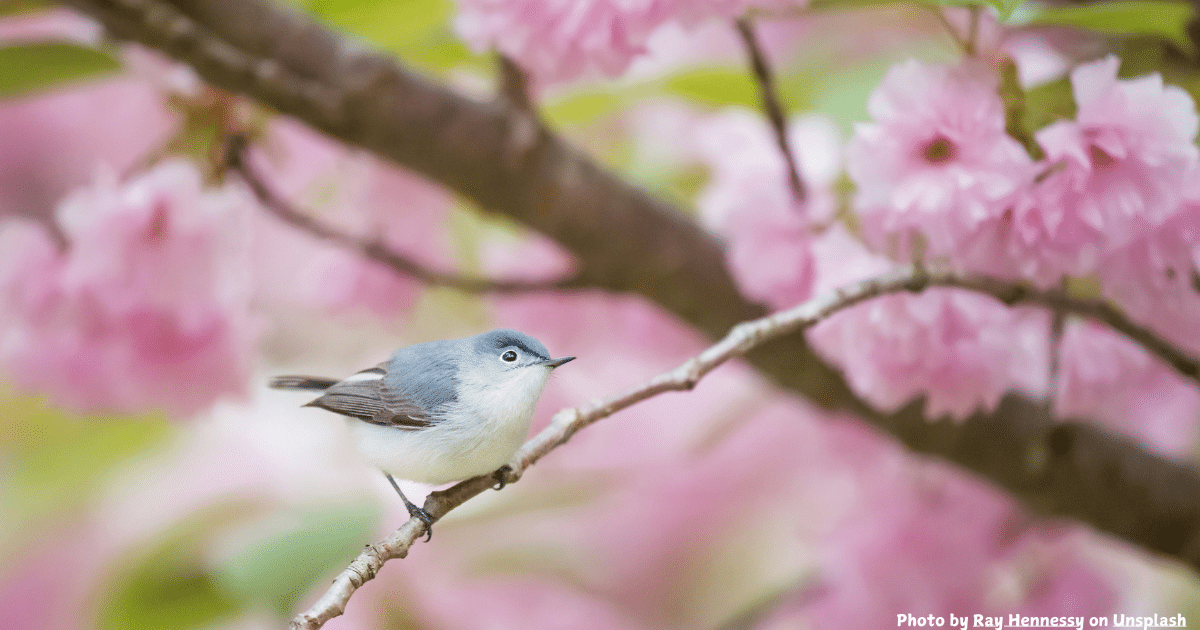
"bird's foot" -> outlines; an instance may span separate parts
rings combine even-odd
[[[496,480],[496,484],[492,486],[492,489],[498,491],[503,489],[509,482],[509,478],[513,471],[510,465],[505,464],[494,472],[492,476]]]
[[[432,536],[432,525],[435,519],[428,511],[411,503],[406,501],[406,506],[411,517],[415,518],[421,521],[425,528],[426,538],[426,542],[430,541]]]

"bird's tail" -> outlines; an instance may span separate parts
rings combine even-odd
[[[323,391],[339,382],[339,380],[319,377],[303,376],[280,376],[272,378],[269,382],[269,387],[277,389],[294,390],[302,390]]]

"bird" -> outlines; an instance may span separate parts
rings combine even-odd
[[[269,387],[286,390],[321,391],[320,396],[302,406],[322,408],[346,417],[354,443],[366,460],[381,470],[403,501],[410,515],[424,523],[428,541],[431,537],[433,518],[426,510],[413,504],[400,489],[396,477],[435,486],[488,473],[505,466],[527,437],[534,409],[553,370],[575,359],[572,355],[553,359],[544,345],[530,335],[512,329],[499,329],[464,338],[420,343],[396,350],[388,360],[341,379],[307,376],[278,376],[270,380]]]

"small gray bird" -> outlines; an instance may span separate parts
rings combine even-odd
[[[500,329],[461,339],[425,342],[397,350],[387,361],[342,380],[303,376],[274,377],[269,386],[279,389],[324,391],[321,396],[303,406],[319,407],[346,416],[357,447],[367,460],[382,470],[404,502],[410,514],[423,522],[431,538],[432,516],[406,498],[393,477],[436,485],[489,473],[506,464],[527,437],[532,414],[552,370],[576,357],[551,358],[544,345],[529,335],[514,330]]]

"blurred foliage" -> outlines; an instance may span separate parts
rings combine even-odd
[[[67,82],[76,81],[114,73],[121,67],[118,60],[104,52],[75,44],[58,42],[36,42],[10,45],[0,48],[0,99],[21,96]]]
[[[1028,125],[1029,119],[1027,114],[1026,91],[1020,86],[1016,65],[1011,60],[1007,60],[1000,66],[1000,76],[1001,80],[999,92],[1005,108],[1005,115],[1006,133],[1022,144],[1028,154],[1036,160],[1044,157],[1044,153],[1036,142],[1033,135],[1033,128]]]
[[[409,63],[435,71],[445,71],[461,66],[485,67],[488,60],[471,52],[452,30],[451,23],[455,7],[451,0],[293,0],[329,24],[397,55]]]
[[[225,525],[244,514],[246,507],[220,504],[208,507],[175,526],[128,567],[112,579],[98,622],[98,630],[154,630],[161,629],[186,630],[205,627],[222,620],[231,619],[241,612],[242,606],[236,595],[220,588],[213,576],[205,567],[202,556],[209,538]]]
[[[108,473],[131,457],[163,441],[171,429],[165,418],[158,416],[136,418],[101,416],[82,418],[48,408],[41,398],[21,396],[5,392],[0,398],[0,460],[5,464],[0,480],[0,496],[4,505],[2,530],[12,534],[26,530],[31,523],[77,508],[105,481]]]
[[[994,9],[1001,20],[1007,20],[1017,8],[1024,4],[1025,0],[921,0],[927,4],[940,7],[944,6],[959,7],[988,7]]]
[[[300,515],[298,523],[250,546],[220,566],[213,574],[218,584],[225,592],[237,595],[240,599],[288,616],[297,608],[297,603],[321,578],[330,577],[343,569],[361,550],[365,542],[371,540],[380,514],[378,506],[374,502],[348,505],[326,506]]]
[[[1182,55],[1160,39],[1147,37],[1135,37],[1124,40],[1120,54],[1122,61],[1118,76],[1124,78],[1139,77],[1155,71],[1162,76],[1165,83],[1178,86],[1188,92],[1194,100],[1200,101],[1200,67],[1195,60]]]
[[[266,610],[276,612],[282,620],[294,613],[298,600],[316,585],[343,569],[372,537],[379,514],[378,506],[371,504],[325,506],[297,514],[288,514],[287,525],[272,527],[271,532],[220,563],[209,561],[207,553],[215,538],[244,523],[264,506],[260,503],[245,501],[209,505],[178,523],[114,576],[104,596],[98,627],[102,630],[188,629],[206,627],[237,616],[248,610]]]
[[[1187,32],[1187,27],[1195,12],[1193,5],[1181,2],[1153,0],[1124,2],[1102,2],[1081,4],[1055,5],[1032,3],[1026,4],[1015,23],[1037,26],[1067,26],[1126,36],[1135,35],[1150,35],[1167,39],[1184,50],[1192,51],[1192,44]]]
[[[51,6],[49,2],[41,0],[4,0],[0,5],[0,17],[29,13],[45,9]]]
[[[1019,7],[1024,4],[1025,0],[812,0],[809,5],[812,10],[839,10],[888,5],[918,5],[935,8],[946,7],[973,7],[990,8],[996,11],[1001,20],[1006,20]]]
[[[1025,129],[1036,131],[1058,120],[1073,119],[1077,109],[1072,88],[1069,77],[1063,77],[1055,81],[1040,85],[1025,92],[1023,115],[1023,125]]]

